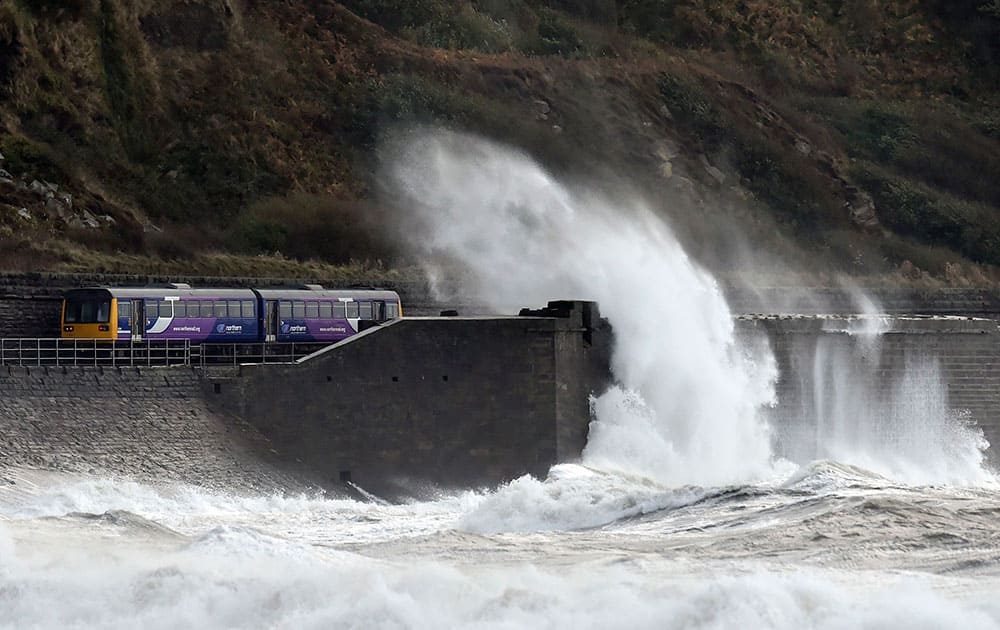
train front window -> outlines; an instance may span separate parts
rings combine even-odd
[[[71,301],[67,300],[65,310],[65,323],[70,324],[81,324],[108,323],[110,319],[110,301]]]

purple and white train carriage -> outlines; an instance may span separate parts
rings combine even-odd
[[[399,297],[394,291],[362,289],[328,290],[313,284],[300,289],[193,289],[185,285],[176,284],[163,288],[98,288],[69,290],[64,296],[61,334],[63,338],[154,340],[163,339],[188,339],[195,343],[308,342],[336,342],[374,325],[398,318],[402,315]]]

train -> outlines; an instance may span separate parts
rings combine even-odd
[[[62,299],[61,337],[65,339],[129,340],[138,341],[186,339],[193,344],[286,342],[329,343],[340,341],[367,328],[402,317],[402,308],[399,296],[395,291],[376,289],[326,289],[319,285],[305,285],[295,289],[219,288],[195,289],[186,284],[174,283],[161,287],[80,288],[67,291]]]

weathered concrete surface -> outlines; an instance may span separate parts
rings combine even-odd
[[[599,319],[595,305],[576,303],[566,317],[453,318],[403,319],[356,336],[292,366],[241,366],[237,375],[209,376],[207,389],[214,408],[230,410],[259,429],[282,455],[299,458],[332,483],[348,478],[362,487],[386,494],[409,492],[428,482],[441,486],[491,485],[525,474],[544,475],[552,464],[578,458],[585,443],[590,419],[588,395],[603,391],[609,379],[610,329]]]
[[[175,482],[230,489],[303,489],[312,485],[307,477],[297,473],[297,467],[278,467],[266,439],[253,428],[235,418],[210,412],[205,403],[200,377],[190,368],[113,369],[109,368],[4,368],[0,368],[0,469],[32,468],[77,473],[98,472],[154,481]]]

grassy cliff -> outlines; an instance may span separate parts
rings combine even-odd
[[[786,266],[820,278],[831,271],[901,282],[992,283],[1000,263],[1000,4],[995,0],[846,0],[779,2],[768,0],[544,0],[373,0],[264,2],[257,0],[1,0],[0,16],[0,268],[304,275],[346,264],[382,270],[408,262],[379,231],[387,216],[376,195],[379,137],[409,123],[431,122],[472,131],[521,146],[559,174],[622,180],[661,206],[698,258],[721,273],[739,274],[748,260],[781,259]],[[736,233],[752,252],[723,246]]]

